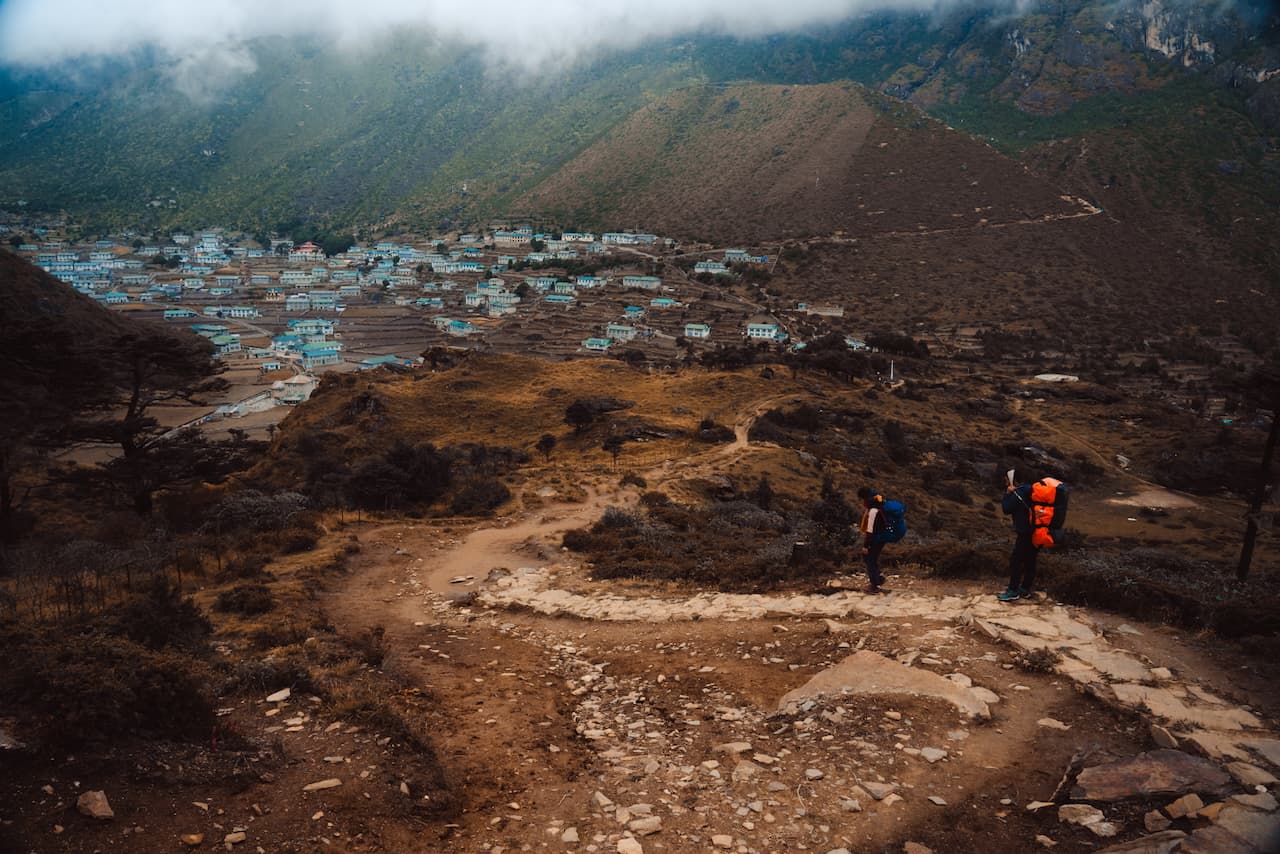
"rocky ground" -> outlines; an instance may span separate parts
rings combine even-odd
[[[815,589],[761,594],[712,594],[665,583],[596,580],[559,546],[562,533],[597,519],[607,505],[632,505],[638,493],[599,475],[536,490],[540,500],[484,522],[410,520],[355,526],[359,542],[342,582],[316,604],[338,636],[377,638],[378,658],[339,672],[324,701],[305,685],[248,695],[222,710],[209,744],[122,750],[119,755],[0,757],[0,849],[20,851],[172,851],[183,847],[248,851],[669,852],[1020,852],[1053,848],[1068,852],[1266,852],[1279,850],[1280,696],[1271,669],[1212,641],[1040,599],[1006,606],[980,585],[892,576],[887,595],[863,595],[858,578],[838,578]],[[303,645],[322,658],[325,640],[312,636]],[[717,456],[745,451],[745,429],[737,442]],[[652,484],[672,469],[647,471]]]

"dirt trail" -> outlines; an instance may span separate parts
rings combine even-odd
[[[467,534],[463,540],[444,554],[435,558],[420,580],[426,588],[440,594],[452,588],[451,579],[467,576],[482,576],[496,567],[510,571],[521,567],[543,565],[548,561],[538,555],[538,547],[551,548],[554,540],[566,531],[589,524],[601,515],[605,507],[619,502],[608,494],[589,486],[584,502],[562,503],[526,512],[514,520],[504,519],[495,527],[479,527]]]
[[[1027,851],[1045,833],[1071,852],[1091,849],[1091,835],[1059,824],[1053,810],[1026,811],[1026,802],[1048,799],[1073,757],[1127,756],[1152,747],[1143,718],[1132,711],[1134,689],[1110,684],[1151,685],[1155,653],[1184,664],[1179,641],[1127,645],[1125,633],[1098,626],[1088,613],[1041,604],[997,610],[977,592],[898,578],[893,597],[830,596],[716,597],[671,587],[592,582],[559,547],[564,531],[592,523],[608,506],[633,502],[638,494],[603,481],[581,484],[587,499],[529,507],[488,523],[397,523],[366,530],[354,577],[325,604],[344,632],[384,626],[392,650],[385,669],[436,698],[435,741],[468,809],[437,841],[449,850],[497,852],[590,844],[611,853],[622,837],[636,837],[645,851],[732,850],[882,850],[914,839],[940,850]],[[972,721],[932,696],[830,697],[786,713],[775,708],[782,695],[839,662],[855,649],[872,651],[975,689],[991,702],[991,723]],[[1236,706],[1255,699],[1228,680],[1180,672],[1170,689],[1198,715],[1217,722],[1246,721],[1244,736],[1269,739],[1266,723]],[[652,486],[677,473],[683,478],[751,450],[748,435],[754,420],[780,397],[749,404],[734,420],[735,441],[684,460],[663,462],[644,473]],[[1055,673],[1014,668],[1017,652],[1062,643],[1080,646]],[[1110,805],[1107,817],[1141,833],[1141,810]],[[389,826],[382,842],[414,846],[413,838]],[[881,784],[895,791],[880,801],[869,792]],[[494,567],[514,575],[486,582]],[[1206,687],[1227,697],[1200,698]],[[737,755],[725,744],[750,744]]]

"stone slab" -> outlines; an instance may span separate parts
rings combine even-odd
[[[1212,762],[1175,750],[1162,749],[1149,752],[1130,758],[1085,768],[1079,775],[1072,797],[1092,801],[1112,802],[1129,798],[1165,795],[1180,795],[1190,792],[1205,794],[1223,794],[1232,783],[1231,777]]]
[[[902,695],[931,697],[947,701],[971,718],[990,718],[989,706],[975,697],[971,691],[944,677],[928,671],[907,667],[874,652],[864,650],[856,652],[812,677],[809,681],[784,695],[777,704],[780,710],[792,708],[805,700],[822,696],[859,695]]]
[[[1245,806],[1229,804],[1220,812],[1215,826],[1228,832],[1261,852],[1280,852],[1280,813],[1258,811]]]
[[[1187,835],[1181,831],[1169,830],[1136,839],[1103,849],[1099,854],[1167,854],[1171,852],[1184,850],[1181,846]]]
[[[1111,686],[1119,702],[1126,705],[1145,708],[1154,716],[1172,722],[1219,731],[1237,731],[1261,726],[1261,722],[1257,717],[1242,709],[1226,708],[1206,708],[1187,705],[1167,688],[1142,685],[1129,682],[1121,682]]]

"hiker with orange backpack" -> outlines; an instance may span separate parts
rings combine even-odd
[[[1060,480],[1047,477],[1032,483],[1015,485],[1015,472],[1011,468],[1006,475],[1006,493],[1002,501],[1003,513],[1012,517],[1015,534],[1015,541],[1010,560],[1010,579],[1008,588],[996,596],[1001,602],[1008,602],[1033,598],[1038,550],[1061,542],[1067,507],[1067,488]]]

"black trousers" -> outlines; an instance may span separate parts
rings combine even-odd
[[[864,561],[867,571],[870,583],[877,587],[883,584],[884,580],[879,564],[879,558],[886,543],[878,542],[869,546],[864,555]]]
[[[1017,533],[1010,559],[1010,577],[1009,588],[1015,590],[1021,589],[1031,591],[1035,580],[1038,549],[1033,543],[1031,531]]]

